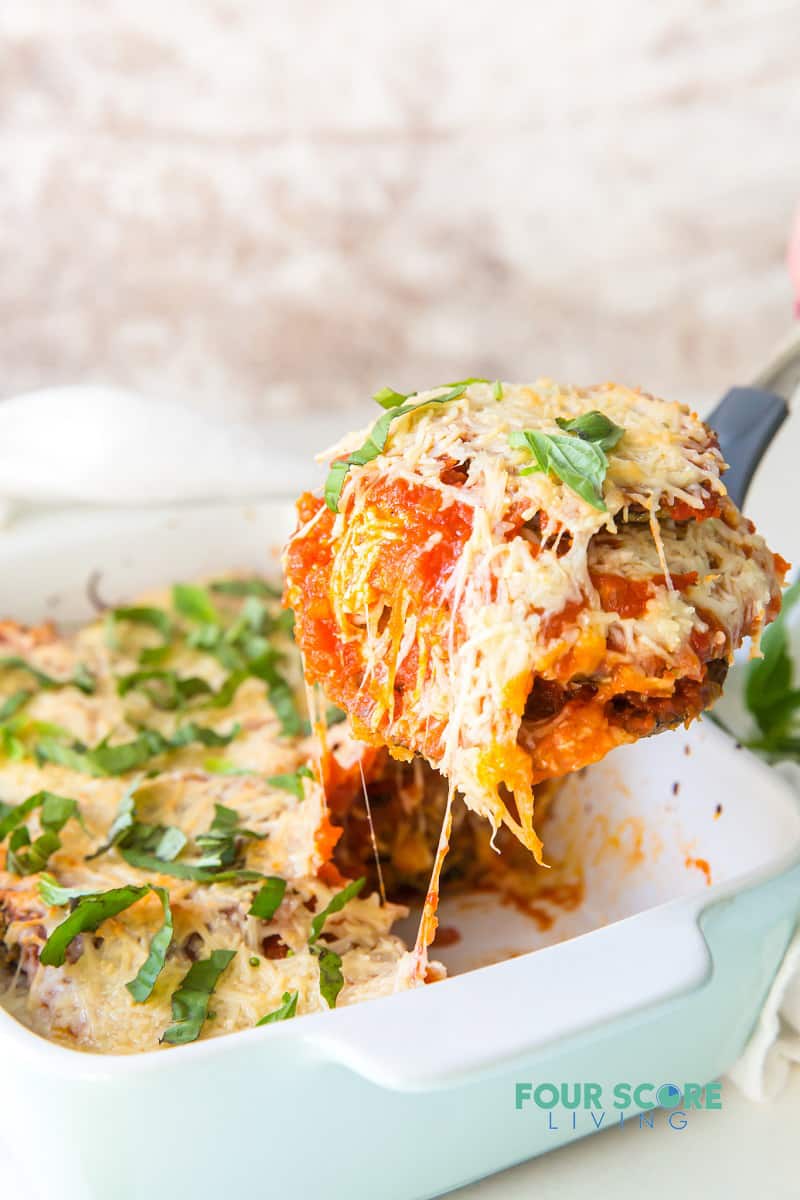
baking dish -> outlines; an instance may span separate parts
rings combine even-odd
[[[461,942],[440,952],[455,975],[431,988],[183,1047],[129,1058],[89,1056],[41,1041],[0,1009],[0,1053],[5,1089],[2,1136],[37,1194],[52,1193],[54,1165],[64,1200],[134,1200],[146,1194],[189,1200],[227,1192],[407,1198],[435,1195],[590,1132],[593,1123],[547,1122],[545,1112],[515,1108],[515,1082],[709,1082],[730,1066],[742,1050],[800,911],[800,814],[784,781],[707,722],[617,751],[564,787],[551,831],[554,852],[566,838],[581,844],[586,894],[577,909],[555,912],[548,930],[498,903],[464,897],[445,902],[441,921],[459,928]],[[0,535],[3,610],[25,621],[50,616],[66,625],[92,615],[88,584],[113,604],[148,586],[232,567],[263,568],[266,547],[278,547],[293,522],[290,504],[268,502],[251,505],[201,505],[29,515]]]

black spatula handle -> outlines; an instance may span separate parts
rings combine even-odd
[[[785,399],[772,392],[753,387],[733,387],[704,420],[718,434],[721,451],[730,468],[723,477],[728,493],[737,506],[742,506],[754,474],[765,452],[788,415],[788,406]]]

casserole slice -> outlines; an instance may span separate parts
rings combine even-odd
[[[713,432],[686,408],[615,384],[576,390],[543,379],[529,387],[472,380],[408,397],[386,390],[375,397],[387,410],[371,429],[346,437],[335,449],[324,500],[305,494],[298,503],[298,526],[285,551],[286,600],[293,610],[307,678],[350,715],[356,735],[404,759],[420,753],[496,832],[504,825],[541,861],[542,846],[534,825],[533,786],[598,760],[614,747],[692,720],[718,697],[733,651],[777,614],[786,563],[772,552],[727,497],[721,476],[725,466]],[[446,821],[440,849],[446,853],[449,825]]]

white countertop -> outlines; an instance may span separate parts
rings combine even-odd
[[[796,1200],[800,1192],[797,1145],[800,1128],[800,1073],[796,1070],[790,1086],[774,1104],[756,1104],[747,1100],[727,1081],[722,1084],[723,1110],[694,1112],[684,1130],[672,1130],[663,1122],[655,1122],[655,1128],[639,1128],[638,1118],[522,1165],[453,1194],[460,1200],[522,1200],[582,1200],[599,1196],[625,1200],[665,1200],[677,1197],[702,1197],[706,1200],[737,1200],[765,1195],[771,1200]]]

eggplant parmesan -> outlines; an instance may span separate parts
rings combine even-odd
[[[370,892],[362,877],[344,878],[332,859],[342,828],[332,822],[325,791],[335,797],[341,822],[353,797],[377,768],[376,752],[354,742],[343,724],[331,728],[325,748],[309,733],[289,614],[280,611],[277,591],[259,579],[226,578],[207,586],[183,585],[114,611],[72,637],[60,638],[49,625],[30,630],[8,621],[0,626],[0,1002],[33,1030],[66,1045],[89,1051],[127,1053],[211,1036],[350,1003],[412,985],[408,951],[390,927],[405,910]]]
[[[286,600],[293,610],[307,678],[350,715],[356,736],[402,759],[421,754],[496,832],[504,825],[541,861],[541,844],[534,825],[534,785],[594,763],[614,747],[695,719],[719,694],[733,651],[777,614],[786,563],[772,552],[727,496],[721,477],[725,467],[714,433],[686,408],[612,383],[578,390],[543,380],[528,387],[471,380],[407,397],[386,389],[375,397],[386,411],[370,429],[348,436],[328,456],[332,461],[324,500],[306,493],[298,502],[299,524],[285,551]],[[445,822],[440,859],[446,851],[450,825]]]

